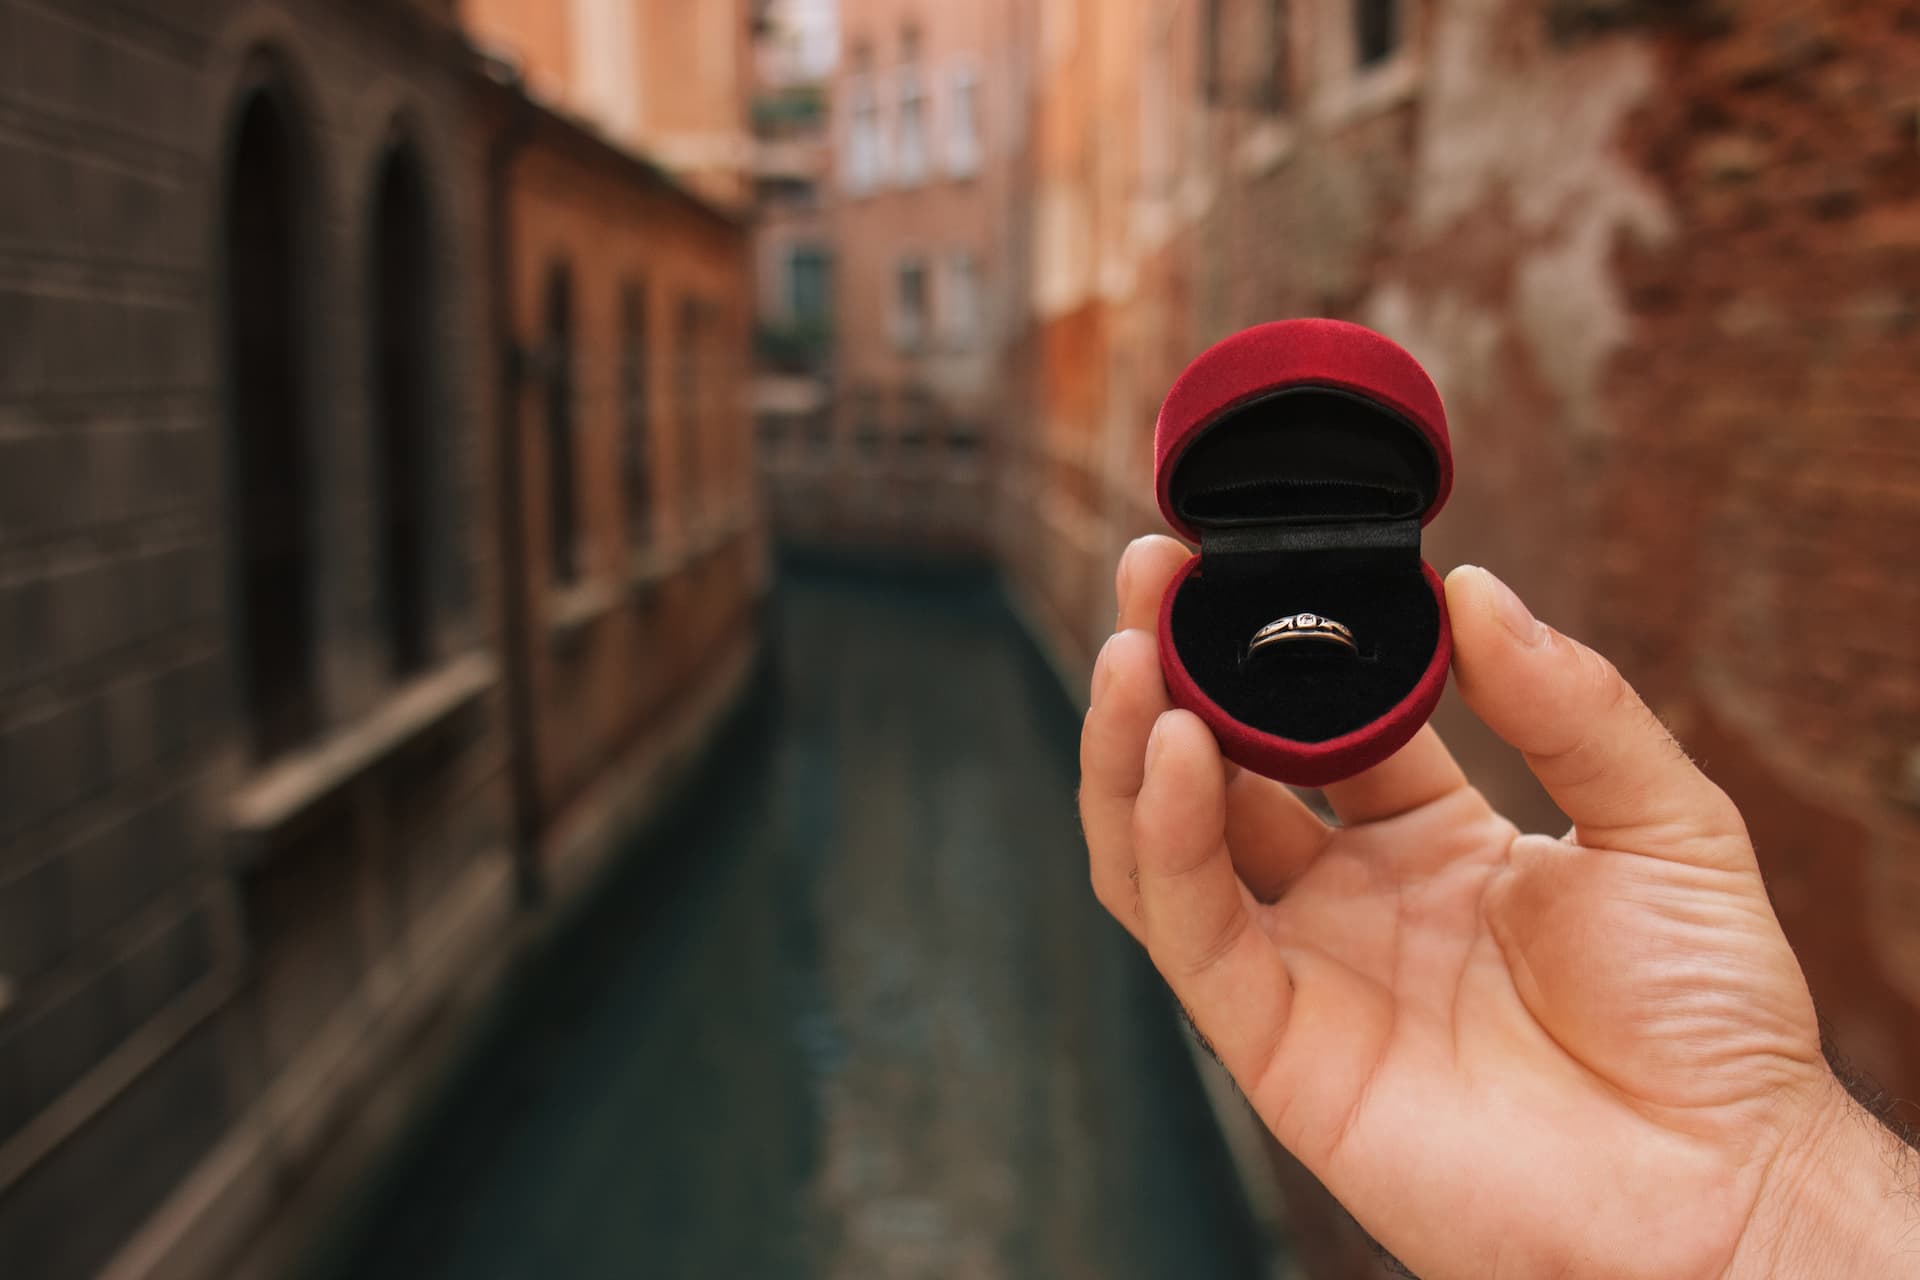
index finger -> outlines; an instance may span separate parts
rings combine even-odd
[[[1152,633],[1157,632],[1161,601],[1175,573],[1192,557],[1184,544],[1164,535],[1150,535],[1133,540],[1123,552],[1116,571],[1116,594],[1118,601],[1117,630],[1139,629]]]

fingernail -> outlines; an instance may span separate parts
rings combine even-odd
[[[1491,585],[1492,603],[1496,615],[1504,627],[1523,645],[1531,647],[1543,641],[1546,635],[1546,628],[1531,612],[1511,588],[1490,571],[1481,568]]]
[[[1104,643],[1096,658],[1090,682],[1090,707],[1099,703],[1109,679],[1110,652],[1118,636],[1114,634]]]
[[[1116,614],[1115,627],[1118,628],[1123,612],[1126,599],[1129,593],[1129,554],[1132,544],[1123,552],[1116,571]]]

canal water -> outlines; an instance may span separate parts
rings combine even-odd
[[[1077,720],[987,577],[888,578],[789,568],[770,615],[771,660],[758,692],[666,815],[632,838],[588,905],[521,971],[456,1078],[311,1271],[336,1280],[586,1280],[648,1278],[895,1280],[1202,1280],[1255,1274],[1254,1235],[1162,987],[1124,934],[1099,913],[1089,892],[1073,801]]]

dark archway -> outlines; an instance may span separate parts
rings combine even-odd
[[[304,165],[307,159],[285,95],[267,87],[248,91],[238,105],[227,160],[222,231],[230,450],[233,456],[235,549],[243,699],[255,756],[263,762],[309,739],[318,729],[319,711],[314,664],[314,557],[308,443],[308,254],[311,188]]]
[[[433,517],[430,481],[434,288],[427,188],[419,158],[410,145],[402,142],[384,151],[374,185],[369,293],[377,518],[380,606],[391,670],[398,676],[414,675],[432,659],[431,610],[429,600],[429,538]]]
[[[575,415],[575,381],[573,339],[573,286],[570,265],[558,261],[549,268],[546,296],[546,420],[549,485],[550,570],[555,583],[570,584],[579,577]]]

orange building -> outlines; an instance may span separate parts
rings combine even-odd
[[[1163,527],[1153,504],[1152,426],[1160,398],[1196,348],[1191,303],[1198,172],[1193,148],[1200,6],[1168,0],[1057,0],[1041,7],[1035,58],[1032,267],[1028,282],[1035,365],[1025,431],[1009,447],[1003,478],[1007,573],[1028,616],[1069,670],[1084,670],[1112,627],[1112,565],[1129,537]]]
[[[839,10],[840,54],[831,84],[835,167],[831,190],[834,406],[830,430],[790,441],[768,470],[786,535],[801,542],[856,544],[881,550],[987,552],[992,546],[990,460],[1015,403],[1025,322],[1025,193],[1030,6],[1013,0],[946,6],[913,0],[847,0]]]
[[[651,783],[660,756],[697,735],[740,686],[757,651],[756,607],[767,586],[766,545],[747,429],[746,362],[751,311],[748,237],[739,206],[718,198],[741,190],[743,158],[725,149],[689,150],[688,137],[737,137],[746,113],[743,58],[750,29],[745,4],[589,3],[555,6],[479,0],[471,7],[477,36],[501,63],[492,78],[474,80],[475,151],[489,157],[480,221],[491,228],[495,373],[504,640],[515,677],[510,728],[528,768],[515,778],[523,855],[564,874],[578,852],[599,853]],[[683,173],[646,149],[658,143],[695,158]],[[516,76],[524,49],[527,97]]]
[[[755,608],[767,585],[763,526],[753,480],[743,397],[748,294],[745,231],[731,216],[689,195],[651,166],[545,112],[522,116],[524,100],[500,89],[484,93],[475,121],[500,163],[504,334],[499,412],[512,441],[498,479],[507,536],[519,541],[503,558],[508,643],[523,678],[525,757],[538,766],[524,820],[544,830],[586,801],[586,838],[567,826],[549,858],[580,846],[595,850],[631,807],[600,790],[646,776],[620,762],[631,749],[648,757],[681,727],[702,725],[741,683],[756,647]]]
[[[759,434],[759,460],[776,530],[805,529],[817,516],[830,453],[834,343],[833,279],[836,250],[833,237],[830,81],[839,53],[834,0],[772,0],[763,13],[754,61],[756,340],[754,415]]]

